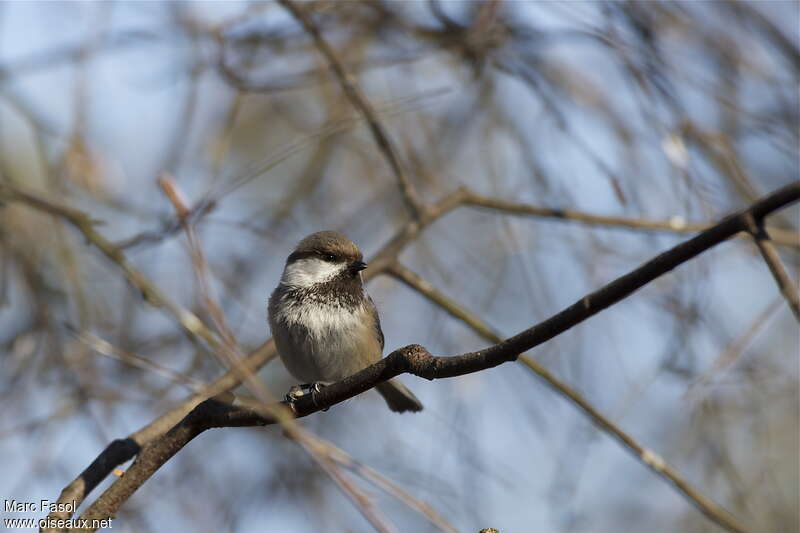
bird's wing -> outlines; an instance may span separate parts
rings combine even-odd
[[[385,340],[383,334],[377,309],[371,297],[367,294],[367,303],[366,307],[368,312],[372,318],[373,326],[380,344],[381,352],[382,354]]]

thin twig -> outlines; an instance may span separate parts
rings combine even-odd
[[[152,361],[140,355],[122,349],[97,336],[84,331],[75,331],[76,339],[88,346],[93,351],[99,354],[119,361],[138,369],[149,371],[165,377],[175,383],[183,385],[187,387],[193,392],[199,392],[204,388],[205,384],[201,381]]]
[[[762,221],[756,221],[753,216],[745,216],[745,222],[747,230],[752,236],[764,260],[767,264],[781,293],[798,321],[800,321],[800,298],[796,287],[784,268],[778,253],[771,241]]]
[[[424,212],[424,206],[420,201],[405,172],[404,168],[394,144],[379,120],[371,104],[364,94],[354,76],[348,71],[331,46],[323,36],[319,28],[306,11],[292,0],[277,0],[299,22],[314,41],[315,45],[328,62],[342,89],[346,96],[357,110],[362,113],[379,148],[388,162],[397,180],[400,191],[409,210],[415,218],[420,218]]]
[[[223,313],[212,294],[212,290],[209,282],[208,265],[194,230],[188,219],[191,211],[173,179],[165,172],[157,181],[175,210],[179,220],[187,236],[195,276],[200,288],[203,302],[222,341],[222,349],[214,352],[217,356],[225,356],[225,362],[229,368],[235,368],[240,352],[238,345],[233,334],[228,326]]]
[[[291,438],[297,438],[298,443],[313,457],[322,468],[334,481],[343,493],[350,499],[353,504],[379,533],[398,533],[397,529],[384,515],[363,490],[358,487],[339,467],[332,457],[332,446],[327,443],[315,438],[310,438],[306,430],[302,429],[296,433],[291,434]],[[341,450],[335,449],[333,451]]]
[[[430,505],[409,493],[374,469],[356,460],[341,450],[332,452],[330,458],[354,472],[388,494],[394,497],[426,518],[433,526],[446,533],[457,533],[456,529]]]
[[[597,215],[577,210],[554,208],[508,201],[487,197],[468,190],[465,192],[464,205],[495,210],[515,215],[558,219],[577,222],[592,225],[616,227],[638,230],[662,231],[679,234],[690,234],[704,231],[711,227],[714,223],[698,223],[688,222],[680,217],[674,217],[668,220],[657,220],[642,218]],[[769,232],[777,243],[782,245],[800,248],[800,233],[770,227]]]
[[[707,385],[711,380],[733,364],[740,358],[742,353],[766,324],[773,314],[781,308],[783,299],[777,296],[776,299],[763,310],[753,321],[749,327],[728,344],[711,365],[710,369],[702,375],[697,378],[689,385],[686,396],[691,396],[699,389]]]
[[[195,219],[203,218],[213,212],[223,197],[250,183],[281,163],[304,150],[314,142],[322,142],[357,125],[363,118],[358,116],[344,118],[322,126],[315,132],[293,140],[281,147],[275,152],[249,166],[245,171],[230,181],[211,188],[205,196],[191,208],[190,218]],[[154,244],[160,242],[166,237],[177,233],[183,229],[178,218],[171,218],[162,222],[160,229],[142,232],[114,243],[119,250],[125,250],[145,244]],[[396,99],[378,109],[379,114],[389,116],[401,113],[404,105],[418,99],[435,97],[449,90],[445,88],[422,92],[411,97]]]
[[[0,182],[0,200],[18,201],[34,208],[62,218],[70,223],[83,234],[87,241],[100,250],[107,258],[120,267],[128,282],[141,293],[146,302],[155,307],[166,309],[189,334],[199,337],[208,343],[212,348],[216,348],[219,342],[215,334],[195,314],[173,302],[153,283],[131,264],[123,252],[99,233],[95,228],[98,223],[83,212],[63,205],[42,195],[19,186]]]

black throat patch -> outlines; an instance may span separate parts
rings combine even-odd
[[[364,294],[360,276],[346,270],[329,281],[316,284],[310,287],[302,287],[290,286],[286,287],[284,298],[294,299],[300,303],[316,303],[350,309],[354,309],[363,305]]]

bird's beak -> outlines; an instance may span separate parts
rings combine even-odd
[[[361,271],[367,268],[367,264],[365,262],[361,261],[356,261],[352,263],[351,263],[349,269],[354,273],[356,273]]]

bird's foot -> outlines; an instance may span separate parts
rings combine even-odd
[[[304,396],[310,394],[312,395],[312,400],[316,405],[314,395],[320,392],[326,385],[321,382],[315,382],[313,383],[309,383],[292,386],[286,395],[285,399],[290,405]],[[327,411],[330,407],[325,407],[322,411]]]

